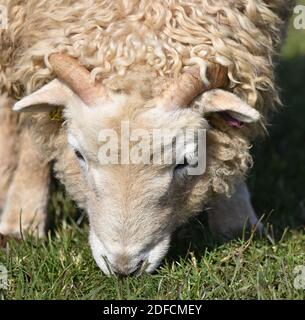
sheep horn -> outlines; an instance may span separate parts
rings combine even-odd
[[[198,95],[211,89],[225,87],[228,83],[227,68],[221,65],[217,64],[211,64],[207,70],[207,77],[209,80],[209,85],[206,85],[202,80],[200,76],[200,71],[199,67],[192,67],[182,74],[176,82],[163,93],[162,100],[163,105],[170,109],[177,107],[184,107],[188,106],[191,101]]]
[[[49,59],[50,65],[51,65],[56,76],[72,89],[87,105],[93,105],[97,98],[104,95],[104,90],[101,85],[97,85],[91,77],[90,72],[75,59],[65,54],[55,53],[50,55]]]

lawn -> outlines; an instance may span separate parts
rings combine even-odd
[[[286,107],[273,117],[270,127],[270,137],[256,143],[253,149],[255,165],[249,176],[249,185],[253,195],[253,201],[256,209],[269,229],[274,239],[261,239],[237,240],[218,246],[210,236],[204,216],[194,219],[187,225],[176,233],[172,247],[165,261],[154,274],[120,280],[102,275],[92,258],[87,242],[88,228],[86,217],[75,209],[72,203],[64,197],[64,192],[58,191],[54,193],[50,202],[50,211],[54,217],[53,228],[45,242],[28,238],[21,242],[11,240],[5,250],[0,250],[0,262],[8,268],[9,287],[7,291],[0,291],[0,298],[5,299],[305,299],[305,289],[294,289],[295,267],[305,265],[305,126],[305,30],[299,31],[291,29],[288,40],[283,52],[281,62],[277,69],[278,82],[282,90],[282,98]]]

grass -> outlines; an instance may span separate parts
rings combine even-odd
[[[273,245],[265,241],[236,241],[218,247],[212,250],[204,250],[199,258],[195,253],[189,253],[187,257],[181,257],[173,262],[166,261],[155,275],[145,275],[138,278],[131,278],[121,281],[114,277],[110,278],[102,276],[92,259],[87,244],[87,228],[79,228],[75,226],[67,225],[59,229],[54,236],[44,243],[29,239],[17,244],[11,241],[7,254],[1,257],[1,261],[8,266],[9,276],[9,290],[6,294],[6,299],[146,299],[150,298],[157,299],[294,299],[305,299],[304,291],[293,289],[294,267],[304,263],[305,255],[304,247],[305,235],[300,232],[290,232],[280,241]]]
[[[11,240],[5,250],[0,251],[0,262],[7,267],[9,278],[9,290],[0,292],[1,299],[305,299],[305,290],[294,288],[294,268],[299,265],[305,265],[305,190],[304,186],[305,178],[305,128],[304,124],[305,118],[305,31],[298,31],[291,29],[278,71],[278,81],[282,89],[282,96],[286,107],[271,120],[270,137],[264,141],[259,141],[254,147],[255,166],[249,177],[249,183],[257,213],[265,215],[264,222],[270,224],[276,240],[271,242],[266,239],[258,240],[237,240],[218,246],[210,236],[206,225],[205,216],[194,219],[177,233],[170,252],[161,267],[152,275],[144,275],[138,278],[128,278],[121,281],[113,277],[108,278],[102,275],[92,258],[87,242],[88,228],[86,219],[82,213],[77,212],[72,203],[65,199],[62,192],[54,192],[49,209],[54,217],[54,228],[45,242],[28,238],[21,242]]]

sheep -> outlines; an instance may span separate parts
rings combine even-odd
[[[55,174],[79,207],[87,211],[90,225],[89,239],[94,259],[105,274],[133,275],[141,271],[152,272],[159,264],[169,248],[171,233],[191,217],[208,207],[209,224],[216,235],[227,238],[242,231],[244,224],[260,227],[252,206],[244,178],[253,161],[249,152],[251,139],[266,131],[267,114],[280,102],[274,80],[274,63],[284,37],[287,23],[294,1],[274,0],[194,0],[190,1],[174,0],[117,0],[33,0],[25,2],[21,0],[0,0],[0,5],[6,8],[9,21],[7,28],[0,31],[0,155],[0,186],[1,234],[18,237],[25,232],[44,237],[47,226],[47,206],[49,193],[51,163],[55,161],[54,168]],[[154,129],[165,129],[178,135],[188,129],[206,132],[206,169],[199,175],[188,175],[199,147],[198,139],[182,145],[176,155],[180,162],[168,164],[101,164],[98,155],[105,142],[99,139],[100,132],[110,130],[120,136],[124,120],[134,129],[145,129],[150,137]],[[122,156],[121,145],[117,153]]]

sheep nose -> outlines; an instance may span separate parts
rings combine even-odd
[[[145,261],[141,260],[136,267],[137,268],[132,268],[132,269],[127,265],[113,267],[114,274],[120,279],[124,278],[128,276],[135,276],[139,275],[144,262]]]

